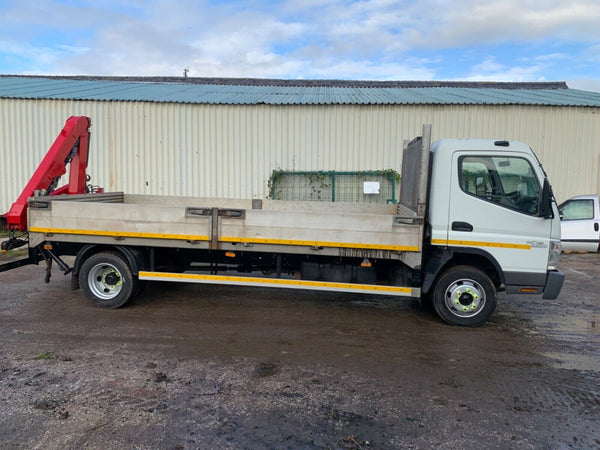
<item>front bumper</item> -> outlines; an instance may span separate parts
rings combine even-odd
[[[561,271],[555,270],[551,270],[553,271],[548,271],[544,288],[543,295],[542,299],[556,299],[560,292],[565,278],[565,274]]]

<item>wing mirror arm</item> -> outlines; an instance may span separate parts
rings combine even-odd
[[[552,201],[553,195],[551,186],[547,177],[545,177],[541,194],[539,201],[538,208],[538,216],[546,219],[550,219],[554,217],[552,206]]]

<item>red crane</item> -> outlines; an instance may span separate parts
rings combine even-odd
[[[86,171],[88,159],[90,118],[83,116],[73,116],[67,119],[65,125],[17,200],[11,207],[8,213],[2,215],[9,231],[27,231],[27,205],[28,198],[33,196],[35,191],[44,191],[48,195],[73,194],[81,194],[86,193]],[[66,173],[66,167],[70,162],[69,183],[57,189],[59,178]]]

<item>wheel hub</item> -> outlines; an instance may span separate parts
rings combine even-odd
[[[445,295],[445,301],[448,308],[454,315],[461,317],[471,317],[479,313],[484,306],[486,301],[484,289],[480,284],[472,280],[466,279],[460,279],[451,284],[447,289]]]
[[[112,287],[119,285],[121,283],[121,279],[119,275],[114,271],[110,271],[110,272],[104,274],[104,284],[105,284]]]
[[[117,296],[121,292],[123,284],[123,280],[121,275],[117,268],[111,264],[97,264],[90,270],[88,277],[88,285],[93,294],[102,299],[109,300]]]

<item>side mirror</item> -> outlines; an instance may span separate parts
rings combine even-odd
[[[553,195],[551,187],[547,177],[545,177],[544,180],[542,191],[539,201],[538,208],[538,216],[547,219],[553,218],[554,216],[552,208],[552,199]]]

